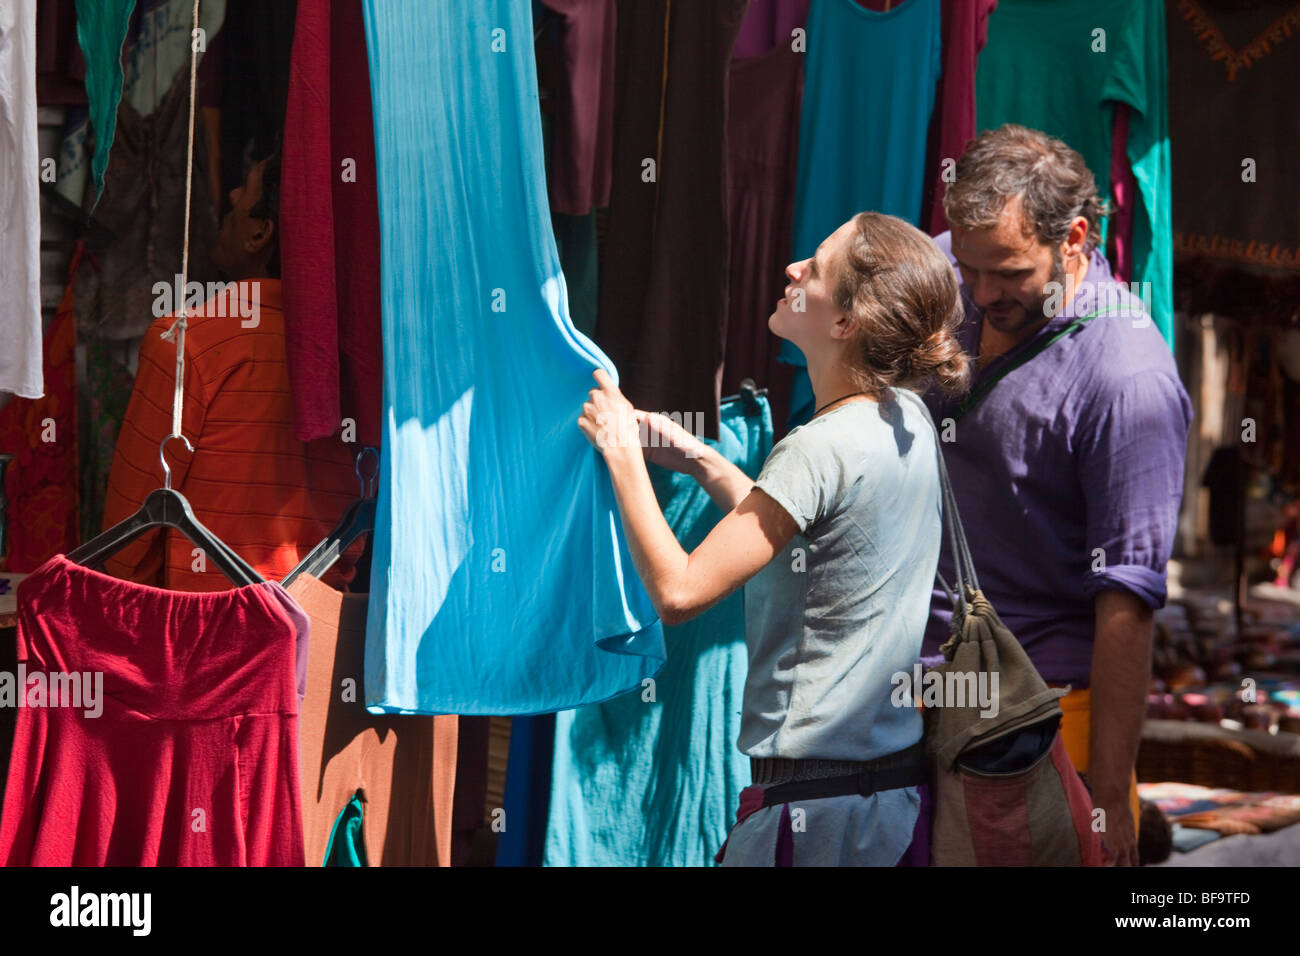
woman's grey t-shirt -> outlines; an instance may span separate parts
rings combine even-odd
[[[940,547],[941,501],[935,434],[918,396],[908,390],[894,389],[895,398],[882,404],[867,400],[848,402],[792,430],[771,452],[754,484],[786,509],[801,529],[785,549],[745,585],[746,632],[749,655],[739,746],[748,756],[868,761],[906,748],[922,738],[922,719],[915,708],[891,705],[892,676],[900,671],[910,675],[921,650]]]

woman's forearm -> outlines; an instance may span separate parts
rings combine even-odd
[[[706,491],[717,507],[726,515],[750,494],[754,481],[738,467],[719,453],[716,448],[706,445],[699,458],[694,459],[690,473]]]

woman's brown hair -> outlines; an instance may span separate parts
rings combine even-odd
[[[854,217],[855,232],[851,238],[833,290],[833,301],[855,322],[847,353],[853,377],[862,390],[877,393],[895,386],[922,391],[932,383],[948,394],[964,392],[969,387],[970,361],[954,336],[965,318],[958,281],[953,267],[931,238],[899,218],[875,212],[863,212]]]

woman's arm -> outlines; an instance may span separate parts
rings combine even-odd
[[[579,421],[580,428],[603,455],[608,466],[634,565],[661,619],[669,626],[681,624],[706,610],[736,590],[770,562],[799,531],[793,517],[761,490],[748,491],[751,481],[744,478],[747,493],[693,552],[687,554],[677,541],[658,505],[640,446],[634,410],[601,369],[593,373],[600,387],[593,389]],[[712,480],[728,498],[737,493],[738,481],[723,477]],[[701,471],[710,471],[717,466],[703,465]]]
[[[716,448],[705,443],[683,427],[662,414],[646,412],[638,409],[634,413],[643,433],[645,459],[668,469],[691,476],[704,488],[718,508],[724,513],[731,512],[748,494],[754,482],[739,468],[719,453]]]

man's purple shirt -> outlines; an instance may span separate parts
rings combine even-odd
[[[1093,250],[1087,274],[1070,303],[1037,334],[973,375],[972,390],[1041,336],[1049,337],[1099,305],[1122,302],[1122,312],[1096,318],[1003,377],[975,408],[949,428],[944,427],[961,399],[946,400],[933,389],[925,398],[941,436],[954,438],[941,444],[982,590],[1048,682],[1089,687],[1095,623],[1093,598],[1104,589],[1126,589],[1154,610],[1166,602],[1166,565],[1172,549],[1183,484],[1186,440],[1193,412],[1171,351],[1128,287],[1116,282],[1101,250]],[[949,634],[951,604],[941,588],[936,587],[922,654],[934,656]],[[983,314],[962,285],[966,318],[958,337],[969,356],[977,356]],[[938,568],[949,583],[954,582],[954,564],[945,538]],[[954,264],[949,232],[934,240]]]

